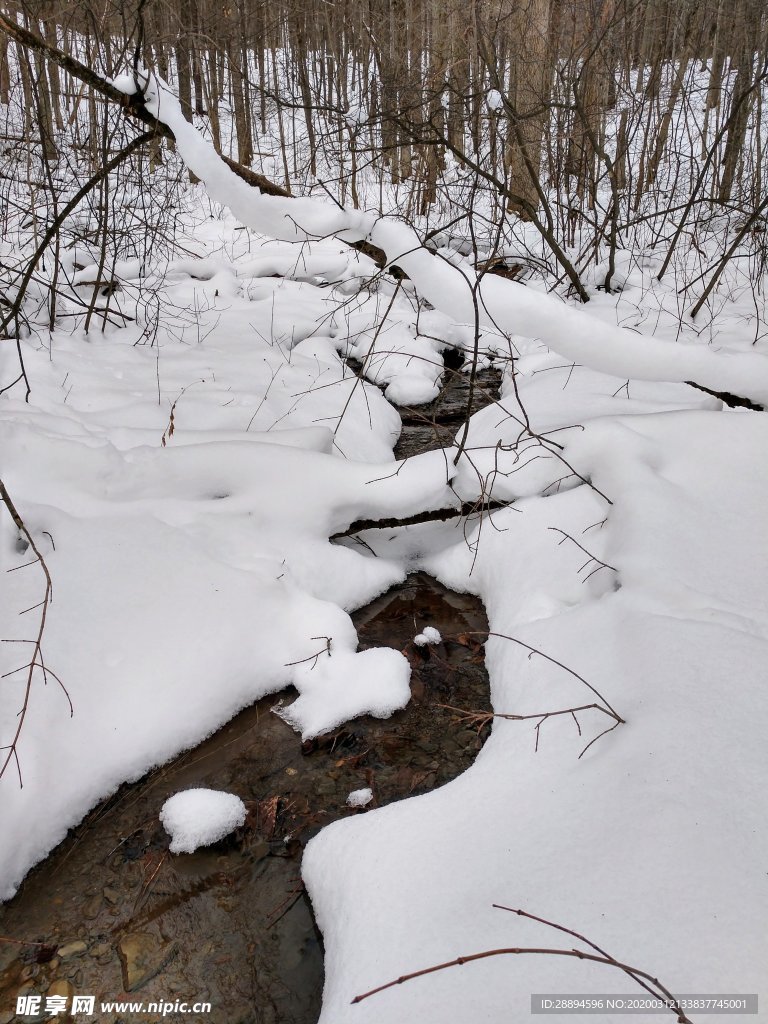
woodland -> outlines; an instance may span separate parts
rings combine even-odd
[[[755,1012],[768,991],[764,952],[768,595],[765,452],[768,441],[768,7],[763,0],[111,0],[0,1],[0,901],[0,1023],[75,1013],[78,992],[95,996],[97,1020],[147,1020],[164,999],[163,1019],[294,1024],[522,1022],[535,1012],[619,1022],[632,999],[687,1024]]]

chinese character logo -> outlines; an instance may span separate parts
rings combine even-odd
[[[23,1016],[37,1016],[40,1011],[42,1000],[42,996],[32,995],[18,996],[16,1002],[16,1014]]]
[[[72,1015],[81,1013],[90,1015],[94,1014],[95,996],[79,996],[75,995],[72,1001]]]

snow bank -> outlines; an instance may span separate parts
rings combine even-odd
[[[701,412],[640,415],[591,423],[566,452],[615,503],[611,507],[586,485],[548,498],[531,497],[494,516],[477,547],[459,543],[424,564],[448,585],[481,594],[493,631],[513,636],[571,668],[596,687],[627,721],[580,754],[612,721],[593,709],[549,719],[535,732],[535,721],[498,721],[472,769],[436,792],[335,823],[310,842],[302,868],[324,937],[327,967],[322,1023],[389,1024],[414,1018],[429,1024],[530,1020],[530,993],[640,993],[627,978],[603,966],[553,957],[501,957],[422,977],[351,1006],[352,997],[409,972],[481,950],[519,946],[563,947],[562,934],[492,907],[493,902],[520,908],[579,931],[618,959],[650,972],[676,993],[760,992],[767,981],[761,941],[767,912],[764,853],[768,840],[762,795],[768,764],[764,739],[768,725],[764,668],[768,651],[767,551],[764,520],[768,481],[759,468],[768,442],[768,425],[762,415]],[[595,702],[594,695],[567,671],[511,641],[492,637],[486,646],[494,709],[501,713],[538,714]],[[611,569],[598,564],[552,529],[565,531]],[[715,1012],[707,1021],[731,1019]],[[624,1019],[607,1013],[606,1024]]]
[[[414,643],[418,646],[436,645],[442,642],[442,638],[440,633],[435,627],[427,626],[422,631],[414,637]]]
[[[8,391],[0,404],[1,476],[48,563],[55,586],[44,637],[45,662],[64,681],[74,706],[72,719],[64,693],[35,671],[29,709],[18,748],[22,790],[12,762],[0,783],[3,827],[0,831],[0,899],[9,897],[30,867],[56,845],[98,800],[204,738],[257,698],[293,684],[301,696],[289,713],[299,730],[315,734],[359,713],[389,714],[408,700],[408,663],[398,651],[356,653],[357,639],[347,612],[403,579],[406,568],[396,559],[371,559],[327,540],[357,518],[405,515],[457,501],[446,483],[446,462],[439,452],[399,468],[390,458],[400,419],[377,389],[347,372],[334,347],[328,290],[306,282],[268,280],[262,297],[214,292],[250,255],[244,238],[233,262],[210,256],[172,268],[163,290],[163,314],[153,346],[140,344],[142,325],[88,338],[55,332],[49,351],[24,342],[25,365],[35,386],[29,404]],[[42,574],[34,565],[5,575],[0,597],[0,637],[31,640],[39,613],[18,614],[42,600]],[[0,745],[11,742],[24,698],[23,644],[2,644],[0,699]],[[232,251],[234,221],[220,225],[206,220],[192,241],[196,249]],[[4,511],[0,519],[1,566],[11,570],[28,560]],[[173,311],[203,310],[181,331]],[[313,656],[325,643],[331,650],[313,672]]]
[[[373,793],[371,789],[367,787],[356,790],[350,793],[347,798],[347,805],[353,807],[365,807],[373,800]]]
[[[310,658],[294,675],[294,684],[300,695],[291,705],[276,707],[276,713],[285,721],[300,732],[304,741],[330,730],[355,717],[367,713],[379,718],[387,718],[395,711],[404,707],[410,698],[410,666],[399,652],[387,649],[371,649],[351,655],[343,652],[332,658],[332,652],[322,652],[316,657]]]

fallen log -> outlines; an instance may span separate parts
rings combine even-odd
[[[364,519],[353,522],[346,530],[333,534],[330,539],[335,540],[354,535],[367,530],[392,529],[429,522],[440,522],[455,518],[468,517],[474,515],[482,516],[487,513],[513,507],[514,502],[492,501],[485,502],[464,502],[459,506],[426,511],[400,518],[390,517],[379,519]]]

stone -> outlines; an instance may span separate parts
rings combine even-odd
[[[79,955],[87,951],[87,944],[81,940],[76,940],[60,947],[57,952],[57,955],[63,960],[73,956]]]
[[[90,898],[84,906],[82,912],[83,917],[88,920],[92,920],[98,916],[101,910],[102,904],[102,897],[98,895]]]
[[[47,990],[46,996],[62,996],[69,1000],[74,993],[74,988],[68,979],[58,978],[52,981]]]
[[[263,859],[270,855],[271,850],[269,842],[265,840],[261,840],[254,843],[250,846],[248,851],[251,857],[255,862]]]
[[[69,979],[75,987],[77,989],[82,987],[84,974],[82,968],[76,965],[72,965],[69,969],[68,976]]]
[[[164,942],[151,933],[136,932],[125,935],[117,946],[121,962],[125,992],[135,992],[163,970],[178,953],[178,946],[174,943]]]

